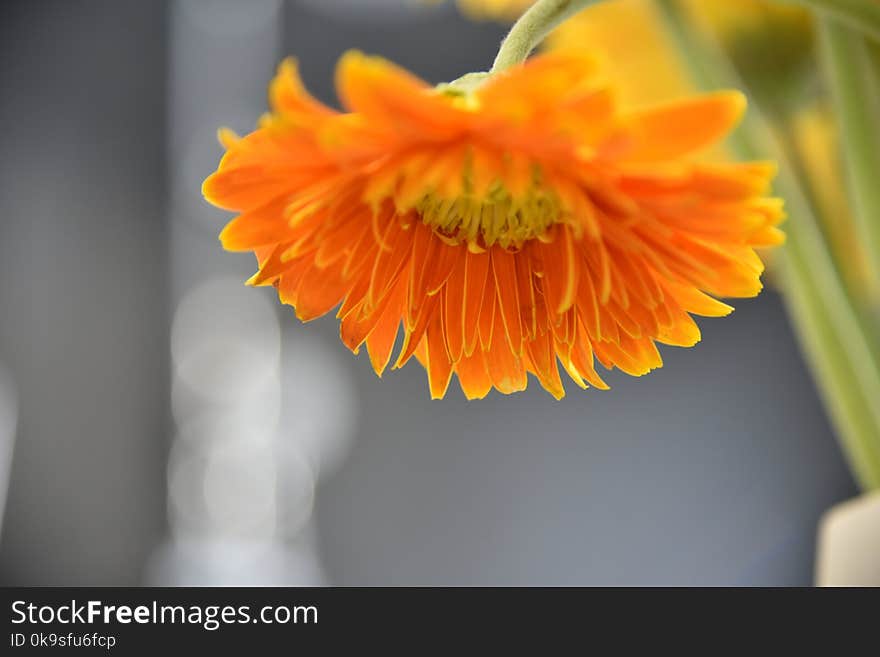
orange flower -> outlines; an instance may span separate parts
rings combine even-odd
[[[732,309],[713,297],[752,297],[760,291],[763,266],[753,247],[780,244],[781,202],[764,196],[774,166],[762,163],[709,165],[686,158],[725,135],[744,111],[744,98],[736,92],[714,94],[633,112],[621,111],[590,57],[571,54],[546,54],[467,90],[432,87],[386,61],[350,51],[339,62],[336,87],[347,113],[332,110],[306,94],[292,60],[284,61],[270,88],[271,112],[256,131],[240,139],[222,132],[227,153],[202,190],[214,205],[241,213],[220,234],[226,249],[255,252],[260,267],[249,283],[273,286],[304,322],[338,307],[342,341],[355,353],[365,344],[377,375],[389,364],[401,322],[404,336],[396,367],[415,356],[427,370],[432,398],[442,398],[454,372],[467,398],[483,398],[493,387],[506,394],[525,389],[529,372],[556,398],[565,395],[556,360],[580,387],[608,388],[594,369],[594,361],[638,376],[662,365],[655,343],[691,347],[701,335],[690,315],[724,316]]]

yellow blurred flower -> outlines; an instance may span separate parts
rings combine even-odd
[[[563,24],[548,37],[545,47],[550,50],[587,50],[603,52],[603,65],[617,81],[621,102],[629,106],[655,102],[693,93],[694,86],[673,44],[664,30],[656,5],[652,0],[620,0],[615,2],[600,3],[582,12]]]
[[[695,24],[717,39],[742,77],[747,80],[751,92],[765,110],[781,121],[797,111],[805,104],[814,101],[818,87],[816,80],[818,67],[815,60],[815,27],[812,13],[800,7],[762,0],[679,0],[679,4],[688,13]]]
[[[810,12],[802,8],[765,0],[679,0],[679,4],[704,30],[715,34],[762,101],[787,109],[798,106],[804,95],[811,90],[810,74],[816,70],[812,61],[814,26]],[[630,104],[648,103],[692,92],[693,87],[685,66],[666,32],[656,4],[653,0],[615,0],[595,5],[562,24],[545,42],[544,49],[585,49],[605,52],[606,67],[619,82],[622,102]],[[524,12],[535,0],[457,0],[465,15],[476,18],[512,21]]]
[[[681,4],[691,11],[702,16],[716,27],[730,45],[744,34],[760,35],[775,29],[778,40],[780,31],[796,35],[801,39],[809,40],[813,29],[811,13],[802,7],[764,0],[678,0]]]
[[[543,47],[546,50],[584,50],[594,55],[601,53],[603,67],[617,82],[617,90],[622,104],[632,106],[665,100],[693,92],[694,88],[672,44],[661,28],[661,21],[652,0],[620,0],[595,5],[565,22],[549,35]],[[466,16],[479,20],[513,21],[532,5],[535,0],[458,0],[459,7]]]

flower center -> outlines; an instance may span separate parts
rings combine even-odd
[[[504,188],[496,187],[482,198],[466,195],[453,198],[445,198],[429,193],[415,206],[423,222],[432,228],[444,240],[453,244],[466,243],[472,248],[487,248],[497,243],[504,248],[518,249],[525,241],[539,237],[560,220],[561,208],[557,198],[541,189],[532,189],[523,198],[513,198]]]

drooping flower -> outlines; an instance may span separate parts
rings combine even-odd
[[[467,398],[482,398],[493,388],[506,394],[525,389],[529,372],[557,399],[565,395],[558,363],[580,387],[607,387],[596,371],[594,362],[638,376],[662,365],[656,343],[692,347],[701,335],[691,315],[724,316],[732,309],[715,297],[750,297],[760,292],[762,265],[753,248],[780,243],[781,201],[764,196],[775,167],[765,163],[705,164],[689,157],[724,136],[739,119],[746,103],[738,92],[717,93],[635,111],[622,110],[591,57],[549,53],[470,87],[432,87],[385,60],[350,51],[337,66],[337,89],[346,112],[337,112],[307,95],[291,59],[284,62],[270,88],[271,112],[256,131],[242,138],[222,133],[227,153],[204,185],[204,194],[214,205],[241,213],[220,234],[226,249],[255,252],[259,267],[250,284],[276,286],[282,302],[293,305],[300,320],[313,320],[338,306],[342,342],[354,352],[365,346],[377,375],[388,367],[401,325],[403,337],[395,367],[414,357],[427,369],[432,398],[443,397],[454,373]]]

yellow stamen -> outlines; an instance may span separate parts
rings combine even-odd
[[[433,193],[428,193],[417,203],[416,208],[424,223],[433,228],[435,232],[449,242],[489,247],[496,243],[505,248],[519,248],[527,240],[540,237],[555,223],[562,221],[563,212],[559,200],[554,194],[539,188],[532,188],[523,198],[513,198],[505,188],[496,184],[483,199],[468,195],[452,199],[440,197]]]

